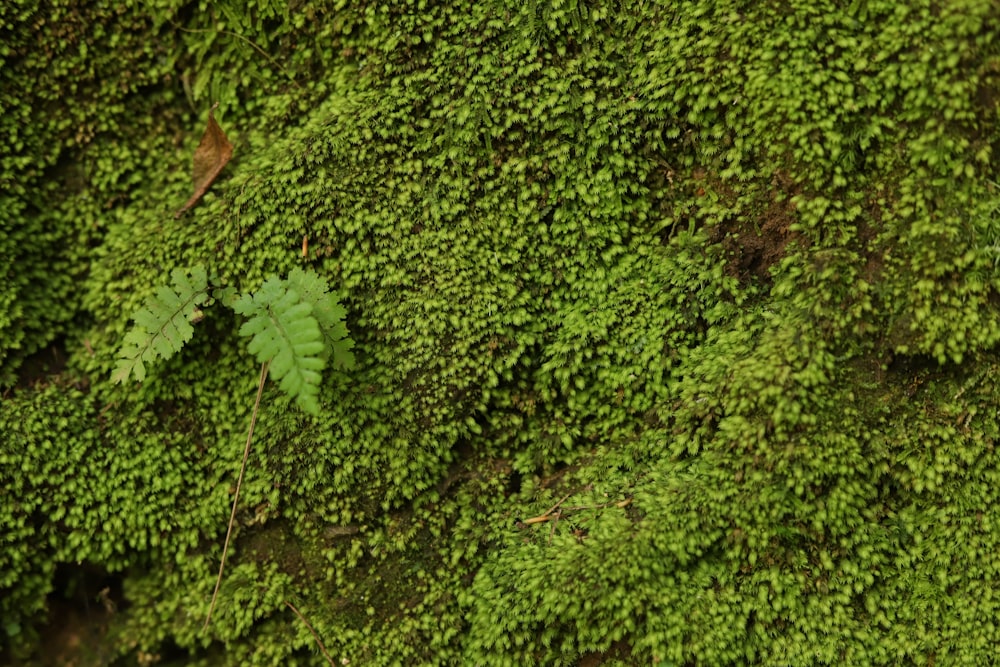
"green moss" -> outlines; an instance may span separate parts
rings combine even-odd
[[[11,257],[0,293],[0,382],[11,389],[0,409],[2,481],[18,498],[4,507],[0,586],[8,653],[25,657],[38,639],[57,568],[99,563],[121,582],[122,598],[104,639],[122,662],[156,654],[188,664],[325,664],[310,633],[284,602],[301,609],[334,657],[357,664],[575,664],[584,659],[663,664],[982,664],[992,657],[998,607],[985,583],[996,577],[996,345],[1000,339],[995,168],[1000,17],[992,3],[872,3],[847,9],[830,3],[676,3],[612,8],[593,3],[318,3],[295,5],[161,3],[151,10],[65,5],[48,14],[27,3],[3,10],[2,85],[4,106],[11,153],[0,164],[4,195],[0,250]],[[316,416],[300,413],[276,387],[265,392],[216,622],[202,633],[257,380],[257,363],[237,338],[238,321],[223,309],[208,310],[195,338],[136,387],[108,383],[130,316],[172,270],[201,264],[241,293],[258,289],[266,276],[311,267],[339,292],[356,345],[357,369],[323,376]],[[190,161],[207,109],[215,100],[235,157],[201,202],[180,220],[171,215],[190,195]],[[68,367],[59,377],[32,376],[22,362],[55,340],[65,349]]]

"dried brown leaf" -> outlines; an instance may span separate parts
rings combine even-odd
[[[199,201],[232,157],[233,147],[217,122],[214,117],[214,110],[218,107],[218,102],[210,108],[207,127],[195,152],[193,160],[193,194],[185,204],[175,213],[175,219],[179,217]]]

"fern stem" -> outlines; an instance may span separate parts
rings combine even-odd
[[[222,554],[219,571],[208,613],[203,627],[203,631],[209,626],[220,588],[236,513],[241,485],[243,480],[251,445],[254,429],[258,414],[264,386],[269,368],[270,361],[262,363],[256,398],[254,405],[243,457],[235,491],[233,503]]]
[[[288,77],[289,81],[302,91],[303,87],[295,80],[294,76],[261,47],[248,38],[235,32],[227,30],[203,29],[194,29],[182,27],[172,22],[173,27],[184,32],[193,33],[206,33],[211,32],[219,34],[223,34],[234,37],[243,41],[250,46],[268,60],[270,64],[278,68],[284,75]]]
[[[306,626],[314,638],[325,658],[326,658],[330,665],[335,667],[335,662],[327,651],[324,645],[312,626],[296,607],[289,601],[285,600],[284,604],[288,606]]]

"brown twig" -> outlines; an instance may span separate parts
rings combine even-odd
[[[632,498],[628,498],[624,500],[616,502],[611,502],[595,505],[586,505],[565,507],[561,510],[565,512],[572,511],[576,511],[590,509],[601,509],[613,506],[617,508],[624,508],[632,503]]]
[[[254,429],[258,414],[264,386],[269,368],[269,362],[263,362],[261,370],[256,399],[254,405],[243,457],[235,491],[233,503],[222,554],[219,571],[208,613],[203,627],[203,631],[208,627],[215,607],[222,579],[236,513],[241,485],[243,480],[252,440]]]
[[[324,645],[316,632],[308,621],[292,603],[286,600],[284,604],[289,607],[306,626],[312,635],[319,647],[322,653],[329,663],[331,665],[335,667],[335,663],[327,651]]]
[[[564,502],[572,495],[572,491],[564,496],[554,505],[541,515],[522,521],[523,524],[528,525],[539,523],[550,520],[553,514],[560,506]]]
[[[520,523],[524,525],[530,525],[553,520],[557,521],[563,512],[567,512],[594,509],[601,509],[613,506],[618,508],[622,508],[626,507],[632,503],[632,498],[628,498],[624,500],[615,502],[611,502],[595,505],[586,505],[565,507],[559,510],[561,505],[569,496],[568,494],[546,512],[538,516],[523,520]]]
[[[572,494],[572,492],[565,495],[550,508],[545,512],[546,516],[551,514],[562,505],[562,503],[566,501]]]

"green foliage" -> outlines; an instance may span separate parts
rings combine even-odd
[[[240,335],[251,338],[248,349],[261,363],[270,362],[269,371],[274,378],[281,381],[281,389],[288,395],[297,399],[298,404],[309,413],[317,414],[320,408],[317,399],[321,371],[330,355],[339,368],[353,368],[353,342],[348,338],[344,319],[346,312],[340,305],[335,295],[328,294],[326,284],[314,273],[294,268],[287,280],[270,277],[256,293],[242,296],[233,303],[234,311],[248,319],[240,330]]]
[[[5,144],[0,161],[0,282],[0,387],[15,384],[17,371],[26,358],[74,329],[74,317],[82,312],[80,285],[85,279],[89,253],[104,226],[107,209],[126,200],[152,162],[150,153],[131,150],[136,144],[120,140],[126,128],[134,128],[138,135],[151,136],[176,114],[163,110],[163,96],[136,96],[137,91],[161,85],[171,74],[177,49],[172,34],[150,41],[147,34],[174,14],[181,3],[161,2],[153,10],[103,1],[89,4],[85,12],[66,4],[49,5],[31,0],[17,0],[0,7],[0,110],[0,132]]]
[[[272,279],[265,282],[257,294],[244,296],[235,303],[234,310],[249,319],[240,329],[240,334],[251,338],[248,349],[263,363],[270,361],[273,377],[282,380],[281,387],[286,394],[298,397],[300,405],[309,412],[319,412],[316,397],[323,362],[319,355],[323,348],[319,326],[311,314],[311,304],[301,301],[296,291],[287,291],[279,280]]]
[[[96,4],[72,13],[57,2],[53,20],[29,2],[5,8],[0,125],[13,141],[0,163],[6,196],[0,246],[12,259],[0,288],[1,383],[22,382],[0,408],[4,486],[18,490],[2,524],[14,526],[2,562],[3,621],[23,654],[30,648],[58,567],[97,562],[121,576],[123,604],[109,631],[110,654],[130,660],[174,646],[189,664],[323,664],[308,633],[281,601],[293,597],[337,660],[360,664],[809,664],[984,664],[992,659],[999,603],[984,584],[998,575],[997,346],[1000,336],[996,151],[1000,16],[991,2],[749,3],[315,3],[293,9],[262,1],[158,5],[148,12]],[[310,417],[265,400],[235,528],[233,565],[210,636],[198,634],[214,572],[252,376],[235,317],[216,308],[188,341],[195,293],[237,307],[252,348],[307,411],[329,390],[338,396]],[[188,195],[193,112],[217,101],[239,149],[231,166],[191,216],[177,222],[168,216]],[[129,322],[167,267],[200,265],[229,291],[175,284],[132,335]],[[26,374],[25,357],[56,339],[65,340],[67,392]],[[155,382],[127,395],[98,380],[124,368],[115,351],[128,340],[127,377],[153,357],[166,366]],[[317,373],[354,363],[343,315],[349,310],[359,358],[351,376]]]
[[[345,321],[346,309],[341,305],[336,295],[330,294],[328,284],[314,272],[295,268],[290,271],[286,281],[289,291],[294,291],[302,303],[310,305],[310,313],[317,323],[324,343],[320,352],[320,357],[325,363],[332,356],[333,364],[336,368],[346,370],[354,367],[355,359],[352,350],[354,343],[349,337]],[[254,303],[260,300],[259,296],[254,298]]]
[[[135,325],[126,335],[119,355],[121,359],[111,379],[115,382],[125,382],[131,373],[139,383],[146,378],[145,364],[159,358],[168,359],[190,340],[194,332],[192,324],[204,317],[199,307],[209,302],[209,287],[205,268],[199,265],[188,272],[178,268],[171,272],[173,288],[164,286],[157,288],[153,296],[149,297],[142,308],[133,317]]]
[[[256,293],[235,297],[231,289],[215,288],[214,295],[247,319],[238,332],[249,339],[248,350],[262,363],[268,363],[271,376],[281,381],[280,388],[310,414],[318,414],[320,373],[331,354],[337,367],[344,369],[354,366],[353,343],[348,337],[344,319],[346,312],[335,295],[329,294],[327,284],[314,272],[294,268],[287,281],[271,276]],[[200,265],[187,271],[176,269],[172,272],[173,288],[160,286],[133,317],[135,325],[126,335],[119,353],[120,359],[112,377],[113,382],[125,382],[132,373],[140,383],[146,376],[145,364],[158,358],[168,359],[190,340],[193,334],[192,324],[204,318],[200,306],[211,306],[210,287],[205,267]]]
[[[66,591],[53,589],[56,569],[91,563],[102,572],[115,573],[161,557],[197,564],[201,540],[213,535],[226,516],[225,492],[215,493],[212,470],[224,462],[199,454],[198,447],[207,435],[192,424],[163,430],[173,419],[150,414],[125,416],[96,428],[102,406],[93,403],[93,396],[77,386],[53,384],[7,396],[0,406],[0,424],[4,435],[0,442],[0,481],[13,502],[3,503],[4,548],[0,557],[0,586],[3,590],[1,610],[7,634],[4,644],[18,653],[27,653],[38,634],[31,617],[46,611],[48,592],[58,600]],[[211,587],[211,566],[205,568],[206,587]]]

